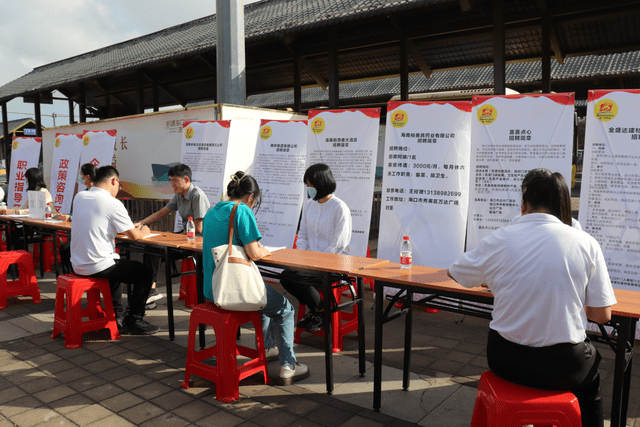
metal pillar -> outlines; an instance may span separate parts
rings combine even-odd
[[[41,138],[42,134],[41,110],[40,101],[40,94],[35,94],[34,97],[34,112],[35,118],[36,132],[36,136]]]
[[[400,41],[400,91],[401,101],[409,101],[409,87],[408,64],[408,58],[407,39],[403,36]]]
[[[69,124],[73,124],[75,123],[74,110],[74,102],[72,99],[68,99],[69,119]]]
[[[541,64],[542,68],[541,72],[542,82],[542,93],[550,93],[551,89],[550,81],[551,75],[551,19],[548,14],[544,14],[542,20],[542,53]]]
[[[79,122],[81,123],[85,123],[86,121],[86,99],[85,86],[83,82],[79,83],[79,102],[78,100],[79,108]]]
[[[159,109],[159,90],[157,82],[153,82],[153,111],[158,113]]]
[[[238,105],[246,105],[246,77],[245,54],[244,17],[243,0],[216,0],[216,27],[217,31],[216,54],[217,86],[217,102]]]
[[[504,95],[506,90],[506,86],[505,82],[506,78],[505,47],[505,35],[504,12],[504,0],[493,0],[493,46],[494,68],[494,95]]]
[[[136,70],[136,114],[144,114],[144,93],[143,78],[144,78],[142,70]]]
[[[329,30],[329,80],[329,109],[339,109],[339,69],[338,46],[338,35],[336,27]]]
[[[294,83],[293,87],[294,93],[294,110],[298,113],[302,113],[301,102],[301,74],[300,59],[297,53],[294,57],[293,63]]]
[[[2,106],[2,119],[3,127],[2,132],[4,136],[3,140],[2,149],[3,158],[5,161],[5,165],[7,172],[7,180],[8,182],[10,164],[9,164],[7,155],[8,153],[8,147],[11,142],[8,127],[8,120],[7,103],[3,101]]]

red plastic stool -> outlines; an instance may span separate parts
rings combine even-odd
[[[191,274],[193,275],[181,276],[180,281],[180,285],[179,300],[184,299],[185,301],[185,306],[192,308],[198,305],[197,296],[197,283],[195,274]],[[192,258],[186,258],[181,261],[181,272],[195,271],[195,265]]]
[[[43,240],[43,263],[45,272],[51,272],[54,261],[53,248],[53,239],[50,237],[48,237]],[[39,264],[39,249],[40,245],[36,243],[33,248],[33,256],[32,256],[34,268]]]
[[[9,239],[9,235],[8,228],[7,226],[0,226],[0,231],[1,235],[0,242],[0,251],[7,251],[8,247],[7,243]]]
[[[40,303],[41,301],[39,289],[33,266],[31,260],[31,256],[29,252],[21,250],[11,251],[0,252],[0,309],[7,308],[7,298],[14,296],[31,296],[34,303]],[[8,267],[13,264],[17,264],[19,275],[18,280],[9,281],[7,278]]]
[[[270,382],[268,375],[262,327],[261,316],[257,311],[230,311],[222,309],[212,303],[208,302],[197,306],[191,311],[190,319],[185,379],[181,387],[188,389],[191,375],[195,375],[214,382],[216,386],[216,400],[223,402],[233,402],[239,398],[239,381],[258,372],[263,372],[265,384]],[[238,329],[241,325],[250,322],[254,324],[257,344],[257,349],[237,345],[236,336]],[[213,326],[216,344],[196,352],[196,332],[200,324]],[[237,364],[237,355],[250,356],[251,360],[239,366]],[[216,357],[216,366],[207,365],[201,362],[212,357]]]
[[[57,277],[57,288],[55,302],[55,312],[52,339],[64,332],[65,338],[65,347],[70,349],[82,347],[82,334],[87,332],[104,329],[109,329],[112,340],[121,338],[117,326],[108,280],[80,276],[73,274],[68,274]],[[87,308],[82,308],[82,297],[86,293]],[[104,300],[104,308],[101,304],[100,292]],[[82,320],[88,318],[87,322]]]
[[[471,427],[521,427],[525,425],[567,427],[582,427],[581,414],[577,398],[569,391],[552,391],[536,389],[511,383],[499,377],[491,371],[486,371],[481,377],[479,384],[471,423]]]
[[[344,336],[354,331],[358,331],[358,306],[353,304],[352,312],[339,311],[331,314],[332,341],[332,351],[336,353],[343,351],[343,344]],[[344,292],[349,289],[348,285],[333,288],[333,294],[337,303],[340,304]],[[299,344],[302,332],[306,332],[304,328],[295,327],[294,342]],[[300,303],[298,309],[297,321],[300,321],[306,313],[306,306]],[[321,331],[309,332],[316,335],[324,336],[324,331],[320,330]],[[318,290],[323,300],[324,299],[323,290]],[[350,296],[350,292],[346,295]]]

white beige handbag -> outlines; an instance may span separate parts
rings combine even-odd
[[[229,243],[211,249],[215,265],[212,281],[213,300],[216,305],[223,309],[237,311],[257,311],[263,309],[267,303],[267,297],[266,286],[255,263],[247,255],[243,246],[233,245],[234,223],[235,216],[239,203],[236,203],[231,212],[229,223]]]

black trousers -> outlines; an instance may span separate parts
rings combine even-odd
[[[323,309],[323,302],[317,289],[322,287],[322,276],[319,274],[305,273],[295,271],[283,270],[280,282],[284,289],[298,300],[302,304],[307,306],[310,310],[319,311]]]
[[[530,347],[514,343],[504,338],[496,331],[490,329],[487,348],[487,356],[489,367],[494,373],[507,381],[536,388],[548,390],[569,390],[577,396],[582,415],[582,425],[590,427],[603,427],[603,414],[598,367],[601,357],[596,349],[588,338],[583,342],[576,344],[564,343],[543,347]]]
[[[117,319],[123,319],[125,316],[125,309],[122,303],[122,290],[121,283],[132,284],[131,300],[128,301],[128,315],[132,318],[142,318],[145,313],[145,305],[153,282],[150,268],[137,261],[123,259],[116,260],[116,264],[98,273],[88,276],[96,278],[104,278],[109,280],[115,314]]]

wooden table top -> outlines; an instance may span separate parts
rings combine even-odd
[[[401,264],[397,263],[387,263],[382,265],[374,266],[351,272],[352,276],[400,284],[405,284],[420,287],[427,289],[436,289],[476,295],[491,296],[491,292],[487,289],[482,287],[466,288],[456,282],[447,276],[447,269],[429,267],[412,265],[411,269],[401,269]]]
[[[304,250],[284,248],[271,253],[271,255],[261,259],[261,264],[283,267],[307,268],[312,270],[329,272],[343,274],[347,274],[365,267],[379,265],[387,263],[389,261],[379,259],[317,252]]]
[[[399,263],[388,263],[383,265],[363,268],[363,269],[351,272],[353,276],[383,281],[392,283],[405,284],[421,287],[421,285],[426,289],[436,289],[476,295],[491,295],[490,290],[480,287],[470,288],[466,288],[456,282],[447,276],[447,269],[443,269],[430,267],[414,266],[408,270],[401,270]],[[640,318],[640,292],[627,290],[614,289],[617,302],[612,308],[612,314],[617,315],[635,318]]]
[[[155,234],[157,235],[133,241],[123,234],[117,235],[115,240],[122,242],[133,242],[137,244],[144,244],[156,246],[164,246],[177,249],[185,247],[185,248],[193,244],[188,241],[186,235],[167,232],[154,232],[152,229],[151,234]]]

